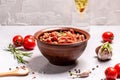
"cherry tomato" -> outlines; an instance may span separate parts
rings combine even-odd
[[[22,46],[23,44],[23,37],[21,35],[17,35],[13,37],[13,44],[18,47]]]
[[[112,32],[108,31],[106,32],[105,32],[102,34],[102,38],[104,42],[110,42],[111,43],[114,38],[114,34]]]
[[[117,71],[118,72],[118,76],[116,77],[120,78],[120,63],[116,64],[114,67]]]
[[[31,35],[26,35],[24,38],[24,39],[29,38],[30,38],[35,40],[33,36]]]
[[[117,77],[117,70],[116,69],[112,67],[108,67],[105,71],[106,79],[109,80],[115,80]]]
[[[26,36],[25,36],[24,40],[23,47],[28,50],[33,50],[36,45],[34,37],[32,35],[28,35]]]

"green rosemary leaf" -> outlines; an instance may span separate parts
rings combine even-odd
[[[27,61],[22,58],[27,57],[31,57],[32,55],[32,53],[30,52],[22,51],[21,49],[17,48],[11,44],[9,44],[8,49],[4,49],[7,51],[11,52],[13,55],[14,59],[17,59],[18,63],[23,63],[24,64],[28,62],[29,61]]]

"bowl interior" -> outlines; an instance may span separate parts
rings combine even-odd
[[[43,36],[43,33],[48,32],[57,31],[64,30],[62,31],[67,30],[73,29],[74,31],[84,35],[85,36],[85,40],[82,42],[87,41],[88,41],[90,37],[90,34],[86,31],[81,29],[70,27],[61,27],[55,28],[51,27],[53,28],[48,28],[37,31],[34,35],[36,40],[38,40],[43,43],[52,45],[49,43],[40,41],[39,38],[42,34]],[[70,44],[51,44],[54,45],[72,45]],[[78,43],[79,43],[79,42],[78,41]]]

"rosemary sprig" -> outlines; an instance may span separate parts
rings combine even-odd
[[[23,63],[24,64],[28,62],[29,61],[27,61],[22,58],[27,57],[31,57],[32,53],[24,51],[20,50],[22,49],[17,48],[11,44],[10,43],[7,50],[6,48],[6,50],[11,52],[13,55],[16,60],[17,58],[18,63]]]

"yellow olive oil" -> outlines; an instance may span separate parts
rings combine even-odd
[[[86,8],[88,1],[89,0],[75,0],[75,4],[80,13],[84,12]]]

